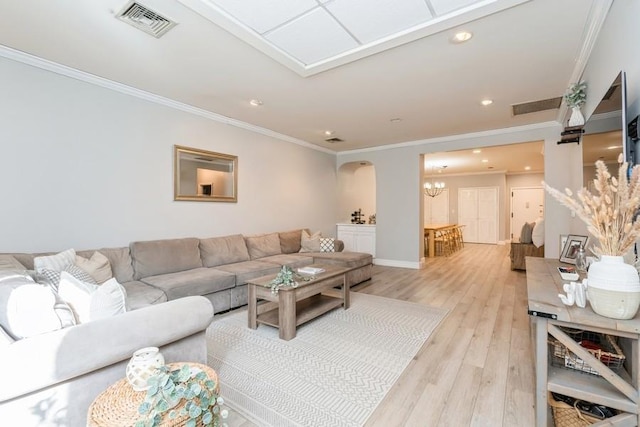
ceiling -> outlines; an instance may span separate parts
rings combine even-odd
[[[557,109],[513,116],[510,105],[560,96],[581,71],[588,36],[592,36],[598,0],[499,0],[478,2],[489,15],[481,17],[468,10],[474,2],[462,0],[403,0],[402,19],[423,17],[407,12],[419,7],[434,15],[447,14],[444,4],[461,13],[448,22],[439,15],[435,22],[415,24],[412,32],[393,25],[383,28],[387,18],[396,19],[395,0],[299,0],[312,8],[294,13],[292,18],[267,25],[268,16],[257,9],[261,3],[273,11],[298,7],[298,0],[254,0],[243,2],[220,0],[139,0],[145,6],[178,24],[158,39],[114,18],[128,0],[107,0],[76,2],[3,1],[0,17],[0,44],[10,49],[0,49],[0,55],[20,51],[205,111],[265,133],[277,133],[289,140],[338,152],[558,120],[562,113]],[[338,60],[325,70],[311,69],[298,73],[283,57],[284,46],[271,52],[255,43],[256,34],[266,38],[309,13],[330,13],[362,43],[361,52],[331,53],[327,56],[311,56],[302,63],[308,68],[326,60]],[[250,21],[255,34],[239,35],[238,25],[213,21],[214,5],[230,16]],[[462,29],[474,35],[466,43],[451,43],[452,35]],[[303,36],[293,32],[282,40],[291,42]],[[319,36],[316,30],[303,35],[309,39]],[[491,106],[480,105],[482,99],[493,99]],[[342,142],[325,142],[328,137],[340,138]],[[301,52],[313,52],[312,47],[304,47]],[[235,11],[239,2],[247,6]]]

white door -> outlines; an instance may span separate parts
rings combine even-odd
[[[444,189],[442,193],[435,197],[431,197],[427,195],[424,195],[424,224],[444,224],[449,223],[449,194],[448,189]]]
[[[538,217],[543,217],[544,211],[544,189],[540,187],[524,187],[520,188],[511,188],[511,229],[511,239],[519,239],[522,227],[527,222],[534,222]]]
[[[498,198],[498,188],[494,187],[490,188],[478,188],[478,243],[485,243],[496,244],[498,240],[498,211],[499,207]]]
[[[477,242],[478,240],[477,201],[478,194],[476,188],[460,188],[458,191],[458,223],[463,226],[463,238],[465,242]]]
[[[485,243],[496,244],[498,240],[499,208],[498,191],[497,187],[479,187],[475,188],[460,188],[458,192],[458,223],[463,226],[463,237],[466,242],[475,243]]]

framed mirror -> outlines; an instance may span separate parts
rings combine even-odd
[[[237,173],[238,160],[236,156],[176,145],[174,145],[174,200],[179,201],[237,202]]]

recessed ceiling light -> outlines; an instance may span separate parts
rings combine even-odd
[[[487,163],[490,161],[487,159],[482,159],[481,162],[483,163]]]
[[[465,42],[469,40],[473,37],[473,33],[466,31],[461,31],[457,33],[451,38],[451,42],[456,44]]]
[[[327,130],[323,133],[327,136],[331,136],[335,133],[334,132],[330,130]]]
[[[528,171],[529,170],[531,170],[531,167],[529,166],[525,166],[525,168],[524,169]]]
[[[477,154],[481,153],[482,150],[478,149],[476,149],[472,151],[473,154]]]
[[[481,103],[483,106],[487,106],[492,104],[493,102],[493,100],[489,99],[485,99],[481,101]]]
[[[257,99],[251,99],[249,102],[251,106],[258,107],[263,105],[263,102]]]
[[[394,118],[390,119],[390,122],[393,123],[398,123],[402,121],[402,119],[400,118]]]

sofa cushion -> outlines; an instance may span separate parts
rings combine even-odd
[[[281,266],[273,263],[265,262],[261,259],[260,261],[246,261],[238,263],[224,265],[216,267],[215,269],[235,275],[236,279],[235,281],[237,286],[245,284],[247,280],[271,274],[275,274],[280,270]]]
[[[199,268],[178,272],[146,277],[141,281],[162,290],[166,295],[168,300],[171,300],[187,296],[198,295],[203,295],[234,287],[236,278],[233,274],[222,271],[215,268],[205,268],[201,267]]]
[[[317,252],[313,253],[304,254],[313,257],[314,263],[319,264],[325,263],[335,265],[340,265],[345,267],[354,268],[362,267],[373,263],[372,262],[373,258],[371,254],[356,252]]]
[[[181,239],[174,239],[147,241],[132,242],[130,246],[131,253],[135,275],[134,279],[138,280],[145,277],[154,276],[194,269],[202,267],[202,263],[199,250],[199,239],[195,238],[183,238]],[[200,295],[196,291],[195,295]]]
[[[215,267],[221,265],[247,261],[251,260],[243,235],[234,235],[204,239],[200,240],[199,245],[200,253],[204,267]]]
[[[14,256],[7,254],[0,254],[0,270],[26,270],[26,267],[17,260]]]
[[[97,250],[108,258],[113,275],[120,284],[135,280],[134,279],[133,262],[131,256],[129,247],[121,247],[119,248],[102,248]]]
[[[321,237],[321,233],[317,232],[313,234],[308,233],[306,230],[303,230],[301,236],[301,248],[299,252],[303,253],[306,252],[320,252],[321,250],[320,241]]]
[[[309,256],[293,254],[281,254],[262,258],[261,261],[277,264],[280,266],[288,266],[295,269],[296,268],[307,266],[313,264],[313,258]]]
[[[126,289],[127,297],[127,310],[133,310],[160,303],[167,301],[167,297],[162,290],[147,284],[140,281],[130,281],[121,284]]]
[[[280,239],[278,233],[270,233],[268,234],[249,236],[245,237],[246,243],[250,257],[253,260],[268,256],[282,253],[280,243]]]
[[[301,243],[302,229],[283,232],[278,233],[280,240],[281,252],[284,254],[296,253],[300,251],[301,247]]]
[[[71,306],[77,323],[79,324],[110,317],[126,312],[126,291],[114,278],[110,279],[101,285],[96,285],[79,280],[66,272],[62,272],[59,287],[59,294],[61,298]]]
[[[75,264],[90,275],[96,282],[100,284],[105,282],[113,277],[109,259],[98,251],[95,251],[89,259],[76,254]]]

